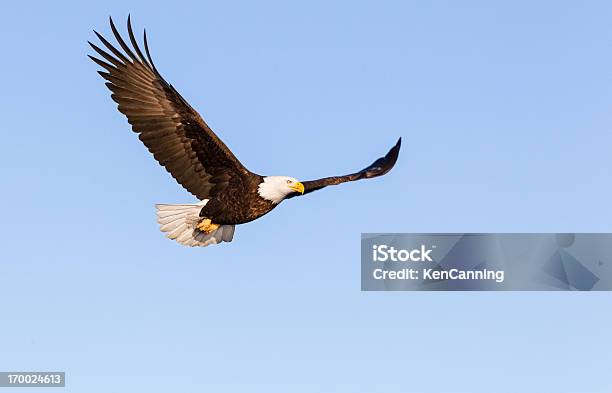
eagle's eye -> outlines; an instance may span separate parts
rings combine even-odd
[[[290,180],[286,180],[286,184],[290,184],[293,182]]]

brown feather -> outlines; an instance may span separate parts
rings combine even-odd
[[[235,184],[252,182],[251,177],[255,176],[244,167],[227,147],[206,124],[200,116],[172,86],[166,82],[154,66],[145,31],[144,40],[146,56],[142,52],[133,33],[130,16],[128,19],[128,35],[132,48],[122,38],[111,18],[109,22],[117,47],[95,31],[96,35],[107,51],[90,42],[91,47],[102,58],[89,57],[107,72],[99,71],[100,75],[108,81],[106,85],[112,93],[111,98],[118,103],[118,110],[126,116],[134,131],[139,134],[139,138],[154,156],[182,186],[200,199],[206,199],[225,189],[228,181],[232,179]]]
[[[372,164],[360,171],[349,175],[331,177],[315,180],[302,182],[304,189],[304,194],[306,194],[320,189],[329,186],[357,180],[382,176],[391,170],[396,163],[401,145],[401,138],[399,138],[397,142],[389,151],[385,156],[378,159]],[[298,196],[298,193],[290,195],[290,197]]]

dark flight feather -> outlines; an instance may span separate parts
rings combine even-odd
[[[341,176],[329,177],[316,180],[301,182],[304,186],[304,194],[306,194],[323,188],[329,186],[362,179],[366,179],[381,176],[390,171],[396,163],[399,153],[401,145],[401,136],[397,142],[384,157],[379,158],[370,165],[358,172],[352,174]],[[291,197],[299,195],[294,193]]]
[[[241,164],[227,147],[208,126],[201,117],[171,85],[165,81],[153,64],[145,32],[144,39],[146,58],[142,53],[133,34],[130,17],[128,17],[128,34],[133,48],[130,48],[120,35],[113,21],[109,18],[112,32],[124,54],[101,35],[95,32],[100,41],[108,51],[89,43],[96,53],[105,60],[90,56],[90,58],[107,71],[98,73],[108,81],[106,85],[112,93],[111,98],[117,102],[119,111],[126,115],[132,128],[154,156],[182,186],[201,200],[212,197],[230,183],[237,185],[252,181],[252,174]]]

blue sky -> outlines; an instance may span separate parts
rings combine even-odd
[[[102,4],[75,2],[3,3],[0,40],[3,50],[1,107],[3,147],[0,159],[2,206],[0,296],[0,370],[66,370],[69,392],[416,392],[427,393],[530,392],[583,393],[610,392],[610,294],[604,293],[360,293],[359,239],[361,232],[611,232],[611,134],[612,5],[608,1],[254,2],[197,2],[107,1]],[[152,158],[117,111],[93,64],[87,58],[93,28],[108,36],[110,14],[122,28],[130,11],[137,31],[146,25],[154,58],[160,71],[195,107],[248,168],[262,174],[290,175],[303,180],[350,172],[370,163],[402,136],[404,144],[397,166],[387,177],[341,186],[289,201],[263,219],[237,228],[234,243],[203,249],[185,249],[163,237],[155,222],[153,204],[193,201]]]

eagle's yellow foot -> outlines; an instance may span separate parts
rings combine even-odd
[[[220,227],[220,224],[215,224],[209,219],[204,219],[197,225],[197,229],[207,234],[209,234],[213,232]]]

